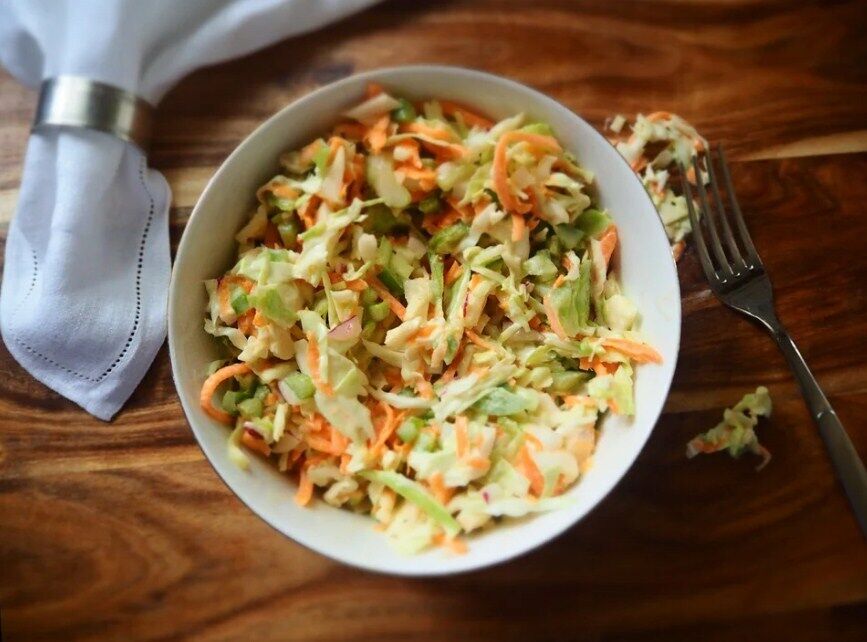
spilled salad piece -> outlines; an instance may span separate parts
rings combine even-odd
[[[699,152],[708,148],[707,141],[701,137],[695,128],[679,116],[668,112],[655,112],[646,116],[639,114],[629,126],[624,116],[618,114],[607,123],[607,129],[612,132],[611,141],[641,179],[659,213],[669,239],[675,259],[679,259],[685,247],[685,238],[691,231],[686,200],[679,188],[679,180],[672,181],[678,173],[678,166],[688,167],[686,178],[695,185],[697,178],[691,165],[693,159]],[[702,169],[700,179],[706,184],[707,178]]]
[[[210,298],[204,328],[224,343],[229,358],[215,364],[201,391],[201,405],[210,416],[234,428],[229,439],[230,456],[244,468],[254,452],[298,480],[297,503],[307,506],[318,488],[325,503],[372,515],[398,550],[413,553],[439,543],[461,550],[459,535],[487,527],[501,518],[521,516],[562,506],[562,495],[589,465],[604,413],[634,414],[633,377],[635,365],[662,359],[637,333],[637,309],[622,293],[612,263],[619,237],[610,216],[594,204],[593,175],[562,147],[549,127],[518,114],[497,123],[465,106],[440,99],[414,104],[376,87],[326,135],[280,157],[281,171],[257,191],[258,208],[237,235],[238,260],[226,274],[205,284]]]
[[[702,453],[707,454],[727,450],[731,456],[736,458],[748,451],[759,456],[763,459],[756,469],[761,470],[771,459],[771,453],[760,444],[755,430],[759,417],[770,417],[772,410],[772,402],[767,387],[759,386],[754,393],[747,394],[734,407],[724,410],[723,421],[712,429],[694,438],[687,444],[687,457],[691,458]]]

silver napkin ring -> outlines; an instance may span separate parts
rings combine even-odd
[[[79,127],[92,129],[108,133],[135,144],[145,151],[150,138],[154,107],[142,98],[124,89],[78,76],[61,75],[43,80],[33,126],[34,130],[50,126]]]

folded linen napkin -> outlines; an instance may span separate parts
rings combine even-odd
[[[149,168],[142,149],[107,133],[82,128],[44,127],[33,132],[28,143],[17,211],[8,233],[0,302],[0,332],[9,351],[34,377],[105,421],[118,411],[141,380],[166,336],[166,297],[170,274],[168,226],[169,188],[161,174]],[[369,5],[377,0],[62,0],[6,0],[0,4],[0,62],[24,84],[37,88],[44,79],[62,75],[81,76],[131,91],[155,106],[176,81],[195,69],[249,53],[291,35],[309,31]]]

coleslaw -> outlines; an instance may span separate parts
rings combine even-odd
[[[230,457],[243,468],[255,452],[298,480],[297,503],[308,506],[317,488],[326,503],[371,515],[397,550],[412,554],[439,543],[462,551],[460,536],[508,519],[563,506],[563,494],[589,468],[604,414],[634,414],[633,377],[638,364],[662,362],[660,354],[640,338],[638,309],[621,291],[614,262],[619,235],[610,215],[595,204],[592,174],[561,146],[548,125],[518,114],[497,122],[446,99],[413,104],[372,85],[364,99],[328,135],[280,157],[281,171],[257,191],[257,208],[238,234],[236,264],[220,278],[205,282],[209,299],[203,328],[225,345],[227,357],[213,364],[201,390],[201,406],[212,418],[233,427],[228,442]]]

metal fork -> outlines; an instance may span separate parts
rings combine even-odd
[[[712,149],[704,155],[709,187],[704,187],[698,155],[693,157],[692,162],[701,214],[697,216],[693,203],[693,190],[684,167],[680,167],[681,179],[701,263],[712,290],[726,305],[751,317],[767,329],[778,344],[794,373],[806,402],[815,420],[862,531],[867,537],[867,471],[844,428],[796,346],[775,313],[771,283],[747,230],[734,190],[723,150],[717,146],[718,161],[730,207],[726,208],[716,176]]]

